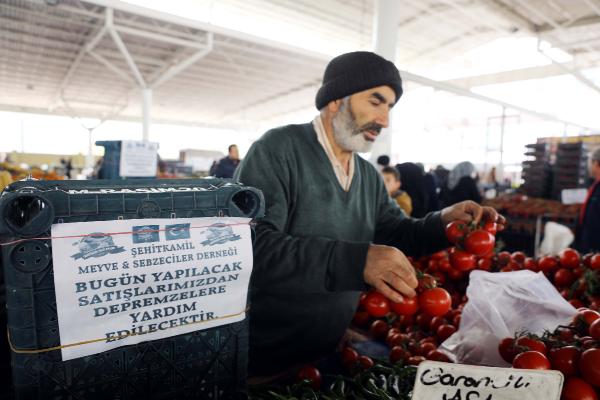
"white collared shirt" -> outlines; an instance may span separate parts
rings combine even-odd
[[[321,115],[317,115],[313,121],[313,126],[317,134],[317,138],[324,150],[332,165],[334,171],[339,183],[344,191],[348,192],[349,191],[354,173],[355,163],[353,152],[349,162],[348,174],[345,168],[335,156],[333,150],[321,119]]]

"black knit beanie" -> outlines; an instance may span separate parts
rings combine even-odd
[[[316,96],[316,107],[320,110],[330,102],[375,87],[386,85],[393,89],[396,95],[396,102],[403,94],[402,83],[399,72],[393,63],[372,52],[359,51],[340,55],[331,60],[325,69],[322,85]]]

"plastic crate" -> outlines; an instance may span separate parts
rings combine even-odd
[[[30,239],[2,247],[3,275],[6,286],[6,308],[10,338],[16,348],[41,349],[60,345],[54,288],[51,241],[34,238],[48,236],[52,223],[144,218],[177,218],[226,216],[255,218],[264,215],[264,199],[260,191],[226,180],[211,179],[189,180],[157,180],[137,179],[112,181],[22,181],[10,185],[0,197],[0,233],[3,242],[24,238]],[[12,352],[12,380],[16,399],[182,399],[193,398],[224,399],[235,398],[245,385],[248,341],[248,320],[237,323],[116,349],[99,354],[63,362],[59,351],[35,354],[20,354]]]

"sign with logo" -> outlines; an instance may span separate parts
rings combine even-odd
[[[527,400],[559,400],[563,382],[563,375],[558,371],[527,370],[506,368],[486,367],[426,361],[420,364],[418,368],[412,400],[512,400],[516,399]]]
[[[248,287],[253,260],[249,218],[191,218],[186,219],[144,219],[54,224],[52,230],[53,265],[61,345],[77,344],[62,349],[63,361],[106,351],[118,347],[172,336],[244,320]]]
[[[577,189],[563,189],[561,192],[561,199],[562,203],[567,205],[576,204],[583,204],[586,200],[588,190],[584,188],[579,188]]]
[[[157,174],[158,158],[158,143],[146,141],[132,141],[122,140],[121,145],[120,166],[119,175],[122,177],[155,177]]]

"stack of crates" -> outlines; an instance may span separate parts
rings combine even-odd
[[[561,193],[563,189],[585,188],[589,174],[588,158],[589,154],[589,150],[586,144],[581,142],[577,143],[559,143],[556,152],[556,158],[554,170],[553,198],[561,200]]]
[[[526,158],[522,165],[523,169],[522,174],[524,181],[521,191],[531,197],[544,198],[548,198],[551,196],[552,182],[552,172],[550,162],[550,144],[542,143],[530,144],[526,146],[527,150],[525,154]]]
[[[227,180],[136,180],[109,181],[20,181],[9,186],[0,196],[0,235],[2,247],[3,278],[6,288],[6,303],[8,330],[13,346],[17,349],[44,349],[60,345],[60,341],[54,285],[51,241],[43,239],[50,236],[51,224],[60,223],[147,218],[182,218],[223,216],[256,218],[264,215],[264,198],[259,190]],[[15,399],[82,399],[212,399],[216,400],[236,398],[245,387],[248,343],[248,320],[158,340],[122,347],[102,353],[62,362],[60,350],[33,354],[11,352],[12,380]],[[0,398],[9,398],[4,386],[0,391]],[[6,342],[1,350],[7,354]]]

